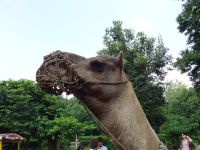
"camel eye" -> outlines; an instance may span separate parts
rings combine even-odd
[[[90,65],[93,70],[99,72],[101,72],[105,69],[103,68],[107,65],[105,63],[98,61],[95,60],[95,61],[90,62]]]

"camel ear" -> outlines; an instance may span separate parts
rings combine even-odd
[[[124,56],[122,51],[120,51],[116,58],[117,59],[117,63],[122,69],[123,67],[123,58]]]

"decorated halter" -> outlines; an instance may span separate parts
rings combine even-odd
[[[68,94],[74,93],[74,92],[83,87],[84,83],[86,82],[84,78],[83,77],[78,75],[76,71],[72,68],[72,63],[68,60],[65,58],[64,53],[63,53],[59,51],[58,50],[56,55],[51,54],[44,57],[44,61],[40,68],[38,70],[36,74],[36,80],[41,88],[43,90],[50,93],[57,95],[59,95],[65,92]],[[59,70],[61,66],[65,68],[66,70],[67,80],[63,81],[61,78],[59,71]],[[51,74],[47,69],[48,65],[49,67],[50,65],[54,65],[56,67],[55,71],[55,75]]]

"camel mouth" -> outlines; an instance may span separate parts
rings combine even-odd
[[[46,92],[50,93],[51,94],[60,95],[64,92],[66,92],[66,94],[72,94],[76,93],[79,89],[81,89],[86,82],[86,81],[82,76],[78,75],[78,74],[73,67],[73,63],[69,59],[64,53],[60,51],[56,51],[56,52],[50,54],[44,57],[44,61],[40,67],[37,71],[36,76],[36,80],[40,88]],[[54,73],[52,75],[52,72],[56,72]],[[63,77],[64,75],[64,79]]]

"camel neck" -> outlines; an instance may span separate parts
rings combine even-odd
[[[130,82],[126,83],[128,84],[125,84],[123,89],[120,94],[116,97],[112,99],[108,100],[103,100],[108,102],[109,103],[102,104],[100,113],[94,114],[95,119],[98,125],[100,123],[100,127],[109,135],[111,139],[115,141],[120,148],[120,150],[158,150],[159,148],[159,140],[157,136],[152,128],[149,123],[137,98]],[[89,99],[87,97],[87,101],[95,101],[91,99],[90,98],[92,97],[89,97]],[[88,109],[93,113],[91,108]]]

